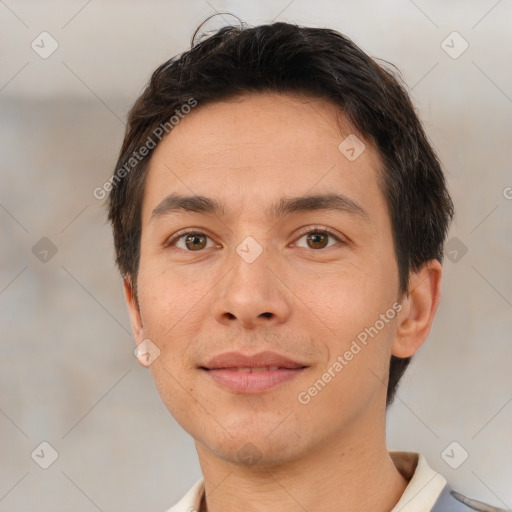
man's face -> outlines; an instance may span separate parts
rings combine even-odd
[[[331,103],[321,99],[300,100],[278,94],[259,94],[197,107],[181,121],[157,147],[151,159],[143,200],[141,247],[138,286],[139,321],[132,307],[137,343],[148,337],[161,352],[150,368],[158,390],[169,411],[202,448],[233,463],[251,457],[263,465],[297,459],[322,445],[365,425],[375,429],[375,418],[383,418],[389,361],[396,325],[396,302],[398,298],[398,275],[389,214],[377,180],[380,163],[376,150],[364,139],[365,150],[354,160],[362,146],[354,146],[351,138],[339,150],[338,145],[355,131]],[[210,360],[229,351],[251,356],[270,351],[291,361],[294,368],[248,373],[234,359],[215,365]],[[207,212],[169,209],[168,195],[204,196],[223,206],[223,211]],[[339,194],[338,207],[310,209],[303,203],[291,211],[270,209],[285,199]]]

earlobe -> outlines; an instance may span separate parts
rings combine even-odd
[[[124,293],[125,301],[129,312],[133,334],[137,345],[145,339],[144,329],[141,316],[140,310],[137,299],[134,293],[131,278],[127,276],[123,278]]]
[[[392,347],[392,355],[401,358],[409,357],[415,354],[426,340],[430,332],[441,298],[442,267],[438,260],[427,261],[417,272],[412,272],[410,276],[408,294],[403,300],[403,308],[398,317],[395,337]]]

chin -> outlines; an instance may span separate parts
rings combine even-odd
[[[202,448],[207,450],[218,458],[230,463],[240,466],[260,468],[275,466],[301,458],[302,452],[298,441],[300,436],[295,435],[283,430],[280,434],[274,433],[269,436],[269,429],[266,428],[259,432],[243,430],[236,431],[232,437],[224,431],[221,438],[200,441]]]

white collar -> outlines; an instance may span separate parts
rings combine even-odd
[[[445,478],[429,466],[424,456],[418,453],[408,452],[388,452],[395,465],[400,472],[409,483],[397,504],[393,508],[390,512],[421,512],[430,511],[439,497],[447,482]]]

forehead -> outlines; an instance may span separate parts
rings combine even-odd
[[[143,224],[148,222],[154,209],[168,194],[198,195],[216,198],[225,205],[226,214],[239,215],[243,213],[250,215],[263,214],[262,205],[273,203],[285,196],[340,193],[358,203],[384,206],[383,197],[377,183],[381,164],[378,154],[369,141],[358,135],[337,106],[330,101],[316,98],[300,98],[271,93],[258,93],[198,106],[185,116],[159,144],[152,155],[147,175],[143,204]],[[354,155],[364,149],[355,160]]]

